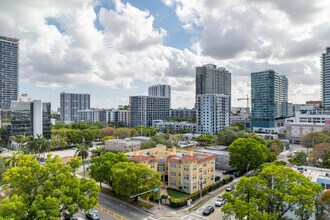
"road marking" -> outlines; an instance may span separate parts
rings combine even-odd
[[[97,208],[104,212],[110,216],[111,216],[118,220],[129,220],[116,213],[107,209],[104,207],[100,205],[97,205]]]
[[[121,207],[126,208],[127,206],[123,204],[120,204]]]
[[[103,201],[108,204],[112,204],[108,201],[107,200]]]
[[[194,213],[191,213],[189,214],[195,216],[193,217],[198,217],[198,219],[202,218],[203,219],[208,219],[208,218],[201,215],[198,215]]]
[[[138,215],[132,212],[128,212],[131,214],[135,216],[139,216]]]
[[[216,210],[216,211],[211,214],[210,217],[211,218],[215,215],[219,213],[220,211],[221,213],[221,208],[217,209]]]

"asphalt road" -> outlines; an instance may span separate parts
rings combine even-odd
[[[114,198],[108,195],[103,193],[99,193],[99,205],[113,212],[118,214],[124,218],[128,219],[141,220],[151,215],[151,214],[148,213],[140,209],[122,202],[122,201],[116,198]]]

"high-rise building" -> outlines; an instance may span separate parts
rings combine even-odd
[[[10,132],[12,136],[17,135],[23,135],[27,136],[34,135],[32,136],[41,135],[50,140],[51,136],[50,128],[51,126],[51,103],[42,103],[41,100],[35,100],[33,101],[24,102],[18,101],[12,101],[10,105],[11,121]]]
[[[77,112],[78,117],[77,121],[79,122],[83,121],[89,123],[93,123],[97,122],[106,123],[120,124],[124,126],[128,126],[129,124],[129,115],[128,110],[110,109],[105,109],[91,108],[93,109],[79,110]]]
[[[327,47],[325,53],[322,53],[321,60],[321,94],[323,105],[323,107],[329,109],[330,107],[330,47]]]
[[[275,123],[275,119],[283,117],[287,117],[288,113],[288,81],[285,75],[280,75],[273,70],[266,70],[264,71],[251,73],[251,103],[252,109],[251,122],[253,128],[272,128],[276,127]]]
[[[78,121],[78,115],[77,111],[79,110],[83,110],[90,109],[90,94],[85,93],[83,94],[68,93],[62,92],[60,95],[60,114],[61,122],[67,123],[68,122],[74,122]]]
[[[148,96],[165,97],[169,97],[170,99],[171,95],[171,89],[170,85],[158,84],[159,85],[154,85],[149,87],[148,90]]]
[[[218,94],[231,95],[231,73],[228,71],[223,67],[221,67],[217,68],[217,66],[212,64],[207,64],[200,67],[196,67],[196,98],[197,100],[197,95],[202,94]]]
[[[207,133],[214,134],[230,124],[231,95],[231,73],[223,67],[216,68],[218,66],[211,64],[207,64],[200,67],[196,67],[196,97],[197,120],[197,124],[199,132],[203,133]]]
[[[18,96],[19,88],[19,39],[0,36],[0,105],[3,105],[5,103],[9,106],[11,101],[17,100]]]
[[[129,103],[130,109],[130,125],[131,127],[135,127],[141,125],[148,126],[152,126],[152,124],[153,120],[157,120],[165,118],[169,116],[170,112],[170,98],[168,97],[143,96],[131,96],[130,99],[130,105]]]
[[[230,112],[231,108],[230,101],[230,96],[221,94],[201,94],[197,96],[197,107],[198,111],[197,114],[197,119],[198,131],[201,133],[215,134],[221,130],[225,127],[230,125]]]

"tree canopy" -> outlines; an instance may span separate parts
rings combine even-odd
[[[236,140],[236,139],[241,138],[248,138],[252,136],[247,132],[239,128],[241,128],[242,127],[235,125],[237,124],[233,124],[232,126],[226,127],[222,130],[218,132],[217,137],[217,143],[223,145],[228,146]]]
[[[270,158],[271,154],[268,148],[264,145],[252,138],[239,138],[230,145],[228,149],[229,155],[230,155],[229,162],[230,165],[237,168],[239,172],[246,172],[246,171],[254,169],[258,167],[262,164],[268,161],[271,161],[277,158]]]
[[[76,177],[75,172],[78,166],[74,164],[80,163],[78,159],[74,159],[74,161],[64,166],[61,160],[58,156],[53,157],[48,155],[45,165],[40,165],[36,159],[31,155],[21,155],[18,158],[16,167],[8,169],[3,175],[2,185],[5,192],[9,196],[0,202],[0,218],[7,219],[59,219],[66,215],[71,216],[80,209],[87,211],[96,205],[98,200],[97,196],[99,189],[94,180],[90,180],[83,178],[80,179]]]
[[[98,157],[95,157],[91,159],[91,167],[90,176],[98,182],[104,182],[111,186],[112,186],[113,182],[113,172],[112,170],[113,166],[119,162],[129,162],[129,160],[125,154],[121,152],[117,154],[110,152],[107,153]]]
[[[136,164],[133,162],[120,162],[115,164],[112,169],[114,182],[112,186],[116,194],[129,196],[137,194],[157,187],[161,184],[161,175],[155,171],[150,169],[143,164]]]
[[[290,210],[293,210],[294,214],[301,219],[306,220],[310,217],[314,210],[316,195],[322,190],[321,186],[311,181],[300,173],[283,166],[278,166],[274,164],[264,165],[259,175],[251,177],[244,177],[238,182],[236,190],[224,194],[224,198],[227,200],[227,204],[224,206],[223,210],[226,216],[234,215],[236,219],[253,219],[266,220],[285,219],[285,213]]]

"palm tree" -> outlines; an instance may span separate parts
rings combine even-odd
[[[37,134],[36,140],[37,146],[37,150],[39,154],[39,159],[41,154],[46,152],[50,150],[50,143],[47,139],[42,136],[44,135],[41,135]],[[45,160],[45,156],[44,154],[44,158]]]
[[[75,156],[80,156],[82,159],[83,168],[84,176],[85,178],[85,161],[89,155],[88,146],[86,145],[80,145],[82,146],[77,146],[77,149],[75,153]]]
[[[24,152],[28,154],[34,154],[35,158],[38,151],[38,146],[37,139],[32,136],[28,136],[27,139],[27,143],[25,147]]]
[[[17,158],[23,154],[23,152],[19,151],[16,152],[15,151],[11,157],[9,157],[5,158],[6,163],[4,164],[8,167],[15,167],[17,162]]]

